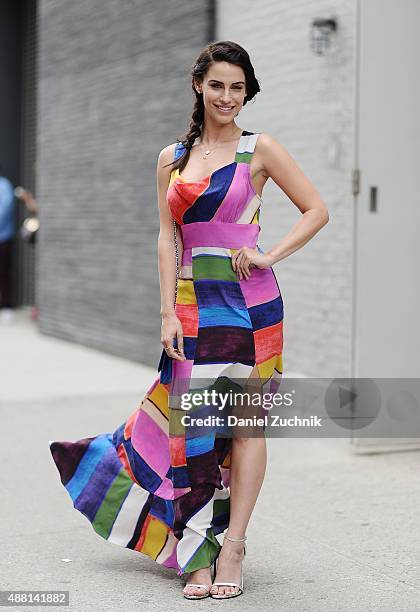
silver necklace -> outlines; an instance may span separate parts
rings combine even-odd
[[[219,144],[224,144],[222,143],[216,143],[216,144],[212,149],[208,149],[204,151],[203,159],[207,159],[211,152],[215,150]],[[230,142],[228,141],[227,141],[225,142]],[[242,131],[241,132],[242,134]]]
[[[202,158],[205,159],[207,159],[210,153],[216,149],[219,143],[218,143],[211,149],[209,149],[205,150]]]

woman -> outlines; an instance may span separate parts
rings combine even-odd
[[[73,442],[50,442],[52,455],[76,509],[84,513],[101,536],[117,544],[146,554],[157,562],[177,570],[178,575],[187,575],[184,598],[232,598],[243,593],[242,562],[245,552],[246,529],[264,478],[266,463],[265,435],[253,437],[218,436],[208,428],[203,435],[192,436],[181,420],[180,392],[199,379],[218,381],[220,377],[259,381],[264,387],[282,379],[283,301],[272,266],[307,243],[328,221],[328,211],[316,190],[281,144],[266,133],[257,134],[239,127],[234,120],[244,105],[260,91],[247,51],[231,41],[210,43],[200,53],[192,69],[192,85],[195,101],[190,128],[183,139],[162,149],[157,162],[157,179],[160,228],[158,243],[163,348],[156,378],[137,410],[115,432]],[[257,244],[262,188],[270,176],[302,212],[302,217],[280,243],[264,253]],[[215,572],[213,586],[211,571],[213,563]]]

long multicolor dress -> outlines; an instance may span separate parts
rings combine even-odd
[[[261,198],[254,190],[250,175],[250,164],[258,135],[244,130],[239,140],[234,161],[196,182],[185,181],[177,169],[172,171],[167,194],[168,207],[182,234],[182,254],[175,309],[183,327],[185,361],[173,360],[162,350],[157,370],[159,374],[133,414],[115,431],[75,441],[48,441],[62,483],[71,497],[74,507],[86,516],[98,534],[112,543],[143,553],[158,563],[176,570],[179,575],[209,566],[219,552],[230,516],[230,492],[229,487],[231,438],[207,435],[190,439],[179,425],[179,404],[174,400],[177,381],[201,379],[217,380],[221,376],[258,377],[265,390],[277,389],[282,373],[283,323],[283,301],[273,269],[250,267],[250,278],[241,280],[231,265],[231,255],[242,246],[261,249],[257,244]],[[182,143],[176,143],[175,158],[183,154]]]

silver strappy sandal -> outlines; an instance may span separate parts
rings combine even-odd
[[[224,599],[236,597],[242,594],[244,590],[243,579],[243,571],[241,568],[241,581],[240,585],[236,583],[232,582],[213,582],[213,586],[233,586],[238,588],[237,592],[226,594],[215,594],[209,593],[210,597],[217,599]],[[245,542],[247,538],[246,536],[243,538],[236,538],[225,535],[224,537],[229,540],[236,542],[244,542],[244,557],[246,552],[246,546]],[[214,562],[214,575],[216,575],[217,570],[218,556]]]
[[[212,585],[209,586],[209,585],[197,583],[188,583],[184,586],[183,593],[184,598],[189,599],[202,599],[206,598],[210,596],[210,590]],[[196,587],[204,589],[204,593],[199,595],[191,593],[186,593],[185,590],[186,587]],[[213,578],[215,575],[214,573]]]
[[[183,594],[184,598],[189,599],[202,599],[206,598],[210,596],[210,589],[212,585],[209,586],[204,584],[192,583],[187,583],[184,588],[189,587],[199,587],[204,589],[204,593],[199,595],[192,593],[186,593],[183,589]]]

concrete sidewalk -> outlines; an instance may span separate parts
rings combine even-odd
[[[70,590],[70,608],[79,612],[103,610],[173,610],[178,605],[204,609],[261,610],[267,607],[290,611],[420,611],[419,549],[420,453],[411,451],[386,454],[354,455],[347,439],[267,439],[269,456],[267,475],[248,530],[248,546],[244,566],[245,594],[227,603],[211,599],[193,602],[182,599],[182,581],[174,571],[161,567],[144,555],[113,545],[97,535],[86,518],[73,508],[50,455],[48,439],[71,440],[112,431],[135,410],[158,371],[78,345],[42,335],[23,309],[12,323],[0,326],[1,366],[0,408],[2,414],[1,527],[2,554],[0,561],[1,589]]]

